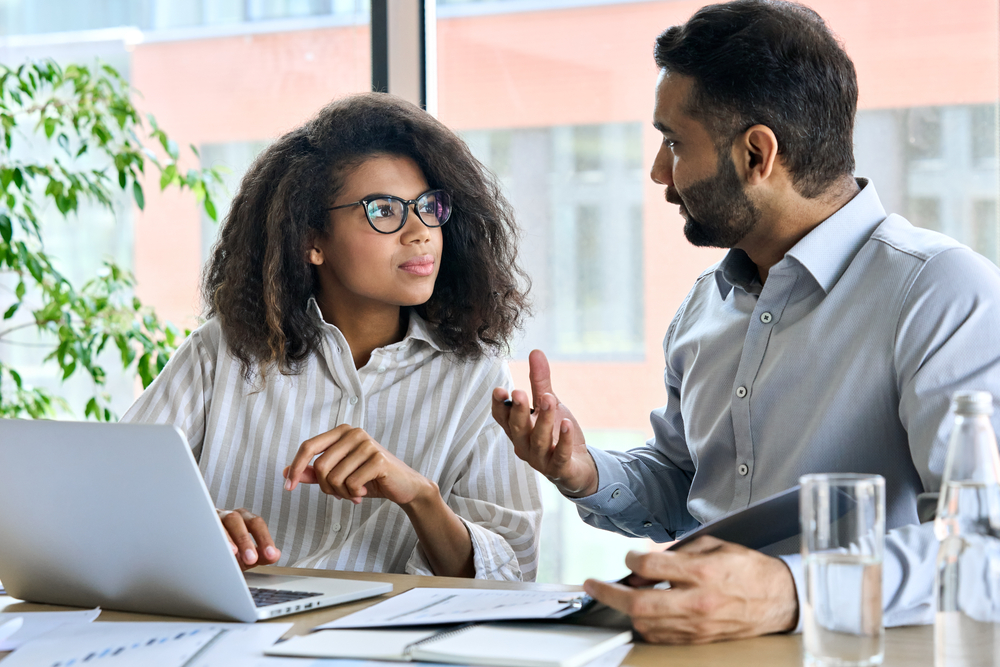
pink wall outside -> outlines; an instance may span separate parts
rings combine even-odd
[[[659,140],[648,124],[656,72],[651,60],[651,44],[661,28],[686,20],[702,3],[676,0],[443,20],[438,25],[440,118],[455,129],[503,128],[632,121],[645,123],[645,163],[650,165]],[[367,26],[228,38],[144,44],[135,48],[132,72],[142,107],[155,113],[162,126],[182,145],[272,138],[298,125],[333,97],[365,89],[370,85]],[[844,43],[858,69],[862,108],[996,102],[998,94],[998,12],[995,0],[963,0],[946,4],[927,0],[815,0],[809,4],[822,14]],[[699,272],[722,256],[722,251],[692,248],[683,238],[677,209],[664,203],[661,189],[648,181],[645,193],[646,358],[642,363],[555,363],[555,389],[587,428],[648,430],[648,410],[663,402],[661,341],[672,315]],[[197,285],[200,266],[200,220],[190,195],[162,196],[149,192],[147,211],[136,215],[136,268],[140,296],[168,319],[191,327],[198,309]],[[527,386],[526,363],[513,363],[518,386]]]

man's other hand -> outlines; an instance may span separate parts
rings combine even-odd
[[[493,393],[492,413],[494,418],[512,441],[516,455],[555,484],[563,494],[572,497],[582,497],[596,493],[598,486],[598,472],[593,459],[587,449],[581,428],[571,413],[558,399],[552,391],[549,366],[545,355],[539,350],[533,350],[529,356],[529,378],[532,394],[532,403],[528,403],[528,395],[522,390],[513,390],[509,396],[504,388],[496,388]],[[511,405],[504,404],[510,398]]]
[[[740,546],[711,537],[703,537],[677,550],[658,553],[629,552],[625,564],[634,572],[633,579],[649,582],[670,581],[670,589],[637,589],[615,583],[588,580],[584,585],[586,592],[598,600],[630,616],[635,629],[650,643],[697,644],[791,631],[796,627],[799,613],[795,585],[791,573],[783,561]]]

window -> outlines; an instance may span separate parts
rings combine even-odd
[[[233,199],[244,175],[254,160],[268,145],[268,141],[247,141],[204,145],[200,149],[202,167],[224,167],[226,171],[224,178],[225,182],[216,205],[218,220],[212,220],[206,213],[201,213],[201,256],[203,264],[210,259],[212,247],[218,237],[219,225],[227,216]]]
[[[555,359],[637,360],[644,355],[643,298],[641,129],[637,122],[463,132],[475,154],[500,176],[523,229],[522,263],[532,279],[533,318],[515,356],[524,358],[532,348],[543,348]]]
[[[968,245],[994,262],[998,260],[996,242],[998,222],[995,206],[998,182],[996,104],[950,105],[890,110],[863,110],[859,112],[855,131],[857,173],[871,178],[875,184],[886,210],[903,214],[915,225],[945,233]]]
[[[0,35],[23,35],[71,32],[128,26],[146,31],[203,26],[220,26],[254,22],[296,19],[344,19],[355,22],[359,16],[366,17],[369,11],[369,0],[83,0],[76,2],[61,0],[8,0],[0,5]]]

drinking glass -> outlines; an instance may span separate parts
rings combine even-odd
[[[878,475],[826,473],[805,475],[800,478],[800,513],[803,563],[806,582],[806,602],[803,610],[805,664],[835,667],[880,665],[883,660],[884,630],[882,620],[882,571],[885,525],[885,501],[884,478]]]

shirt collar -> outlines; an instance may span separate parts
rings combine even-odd
[[[872,183],[866,179],[856,179],[861,190],[845,205],[811,231],[787,252],[785,257],[772,268],[771,274],[789,265],[790,258],[806,269],[820,287],[828,294],[878,225],[886,218],[886,213]],[[742,250],[732,248],[715,270],[715,275],[722,299],[726,298],[734,286],[739,286],[751,293],[754,281],[759,280],[756,266]]]
[[[436,350],[443,352],[447,350],[439,341],[433,328],[421,317],[417,314],[413,308],[408,308],[408,328],[403,340],[388,347],[404,346],[411,339],[418,340],[424,342]],[[337,328],[324,319],[315,297],[310,297],[307,304],[307,310],[312,312],[317,318],[329,327]]]

